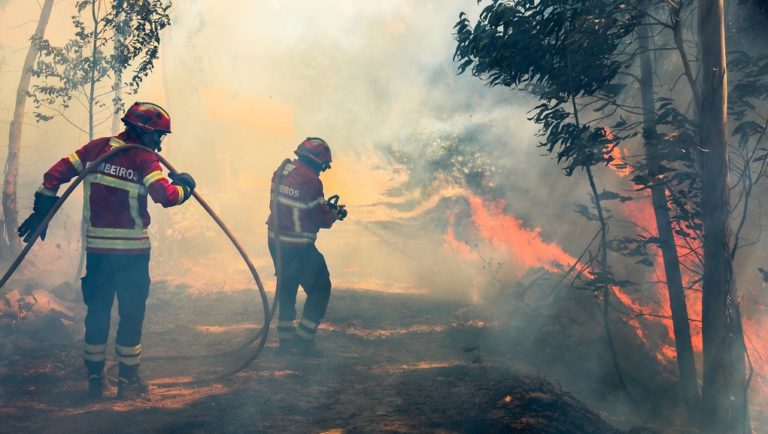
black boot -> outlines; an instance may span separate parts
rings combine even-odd
[[[98,399],[102,398],[106,389],[106,383],[105,378],[103,372],[95,374],[90,374],[88,378],[88,397],[91,399]]]
[[[88,372],[88,398],[93,399],[98,399],[102,398],[107,387],[104,371],[104,363],[100,362],[84,361]]]
[[[121,363],[119,367],[119,374],[117,398],[123,400],[146,399],[150,399],[149,390],[150,392],[149,386],[141,377],[138,369],[139,365],[128,366]]]

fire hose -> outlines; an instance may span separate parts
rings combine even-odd
[[[225,224],[198,192],[193,191],[192,195],[209,215],[218,225],[236,249],[246,264],[258,288],[264,314],[264,321],[262,326],[256,333],[235,349],[215,354],[183,355],[144,357],[145,360],[158,360],[187,359],[219,356],[239,352],[251,346],[254,342],[258,341],[257,345],[245,360],[235,367],[211,376],[174,381],[173,385],[199,383],[222,379],[236,374],[247,368],[260,354],[266,344],[270,324],[276,310],[281,266],[281,253],[279,240],[280,234],[276,229],[277,251],[276,265],[277,283],[274,299],[271,310],[267,295],[258,273],[242,246]],[[117,154],[132,149],[138,149],[148,152],[154,152],[141,145],[133,144],[125,144],[109,151],[88,165],[72,182],[54,205],[33,234],[31,239],[21,251],[0,280],[0,297],[8,291],[3,290],[4,286],[25,258],[40,235],[62,205],[69,197],[78,185],[90,174],[97,170],[100,164]],[[278,170],[271,192],[274,198],[275,186],[279,184],[284,165],[290,160],[285,160]],[[162,156],[156,153],[159,160],[171,173],[177,173],[176,169]],[[274,202],[272,208],[273,216],[277,217]],[[151,382],[160,385],[168,383]]]

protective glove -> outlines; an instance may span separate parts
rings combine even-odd
[[[23,242],[27,243],[31,241],[32,237],[40,225],[47,216],[59,198],[58,196],[49,196],[36,191],[32,214],[18,227],[18,235],[23,238]],[[42,230],[40,236],[41,240],[45,240],[47,229],[47,225]]]
[[[330,209],[334,211],[336,215],[337,220],[342,220],[346,217],[348,213],[344,205],[338,203],[340,199],[339,195],[331,195],[326,201],[326,203]]]
[[[196,187],[196,183],[191,175],[187,173],[183,172],[179,173],[174,173],[169,173],[169,177],[174,185],[179,185],[183,187],[185,194],[184,200],[186,201],[192,194]]]
[[[345,205],[338,205],[337,209],[336,210],[336,215],[337,219],[341,221],[342,220],[347,217],[348,213],[348,212],[345,207]]]

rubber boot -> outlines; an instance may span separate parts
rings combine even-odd
[[[88,375],[88,398],[96,400],[102,398],[105,392],[106,388],[106,384],[105,377],[103,372],[99,373],[93,374]]]
[[[121,363],[119,369],[119,374],[117,398],[123,400],[146,399],[150,399],[149,386],[141,377],[138,369],[139,365],[128,366]]]
[[[99,399],[103,397],[107,387],[104,370],[104,362],[95,362],[87,361],[85,362],[88,373],[88,390],[87,397],[90,399]]]

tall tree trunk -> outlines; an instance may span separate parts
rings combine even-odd
[[[730,240],[727,135],[727,79],[723,0],[699,0],[699,37],[702,61],[701,100],[699,124],[699,138],[702,149],[702,181],[704,237],[704,263],[702,312],[704,353],[702,401],[705,426],[715,432],[742,433],[750,432],[745,375],[745,355],[729,246]]]
[[[10,124],[9,132],[8,153],[5,167],[2,199],[5,233],[12,254],[18,252],[22,246],[17,235],[18,219],[17,199],[16,195],[19,164],[20,147],[28,88],[31,80],[33,65],[39,53],[40,43],[43,38],[53,6],[54,0],[46,0],[42,8],[36,29],[32,37],[22,70],[22,74],[17,90],[15,107],[13,119]]]
[[[94,140],[94,115],[96,99],[96,80],[97,82],[96,72],[100,59],[97,58],[99,54],[98,50],[99,22],[97,12],[96,0],[92,0],[91,9],[94,28],[93,27],[92,49],[90,75],[90,85],[88,99],[88,112],[89,122],[88,127],[89,137],[89,141]]]
[[[640,84],[643,112],[643,134],[646,150],[648,170],[648,177],[652,180],[651,195],[657,229],[663,260],[673,325],[681,394],[686,408],[690,416],[697,417],[699,410],[700,402],[689,321],[678,255],[675,242],[666,195],[666,184],[661,178],[661,160],[655,116],[653,73],[649,48],[650,35],[646,24],[638,26],[638,37],[640,49]]]
[[[120,123],[121,115],[122,91],[122,73],[116,70],[115,75],[115,81],[114,85],[115,87],[113,101],[113,116],[111,130],[111,134],[114,136],[120,132],[121,128],[121,121]]]
[[[124,10],[124,0],[115,0],[113,7],[115,12],[114,37],[114,52],[116,56],[120,56],[124,51],[125,42],[129,29],[126,22],[126,18]],[[123,83],[122,76],[123,68],[120,66],[113,68],[114,76],[113,114],[111,132],[113,136],[118,134],[121,128],[121,124],[120,120],[121,116],[122,92]]]
[[[97,11],[96,0],[93,0],[91,4],[92,19],[94,27],[93,29],[92,48],[90,78],[90,85],[88,97],[88,125],[89,141],[94,140],[94,116],[96,97],[96,84],[97,80],[96,73],[97,66],[100,62],[98,49],[99,23]],[[86,252],[86,220],[81,220],[80,254],[76,271],[73,281],[76,282],[82,277],[85,266]],[[88,198],[84,198],[83,208],[85,208]]]

